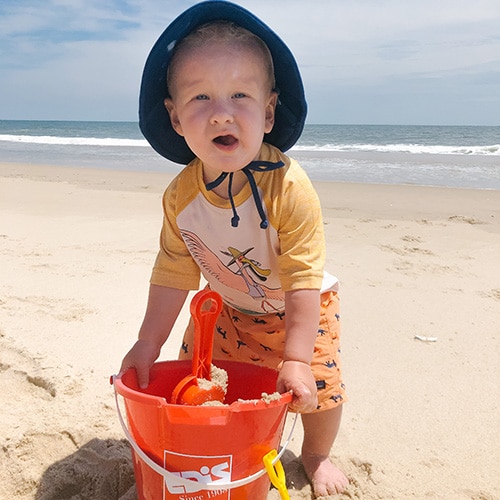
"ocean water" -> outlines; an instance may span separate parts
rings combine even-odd
[[[485,189],[500,189],[500,126],[401,126],[379,125],[306,125],[302,137],[288,154],[298,160],[312,179],[348,182],[394,184],[408,184]],[[0,120],[0,162],[14,162],[125,170],[178,172],[181,167],[159,156],[142,136],[136,122],[75,122],[53,121],[18,121]]]

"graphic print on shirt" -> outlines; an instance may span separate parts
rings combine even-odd
[[[272,270],[262,268],[260,263],[250,258],[253,247],[242,250],[230,246],[220,253],[228,257],[225,264],[195,233],[185,230],[181,230],[181,234],[191,254],[202,270],[213,289],[217,288],[217,283],[233,290],[247,294],[259,304],[259,312],[263,314],[280,311],[269,301],[273,300],[284,301],[284,292],[279,288],[275,289],[267,287],[265,284]],[[230,304],[235,308],[239,309],[238,304]],[[224,294],[227,302],[228,297]]]

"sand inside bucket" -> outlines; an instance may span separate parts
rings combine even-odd
[[[227,394],[228,376],[226,370],[218,367],[212,364],[211,366],[210,373],[211,381],[203,378],[197,378],[198,385],[201,389],[208,390],[215,386],[219,387],[223,390],[224,394]]]
[[[199,388],[208,391],[215,386],[219,387],[224,391],[224,397],[227,393],[228,380],[228,376],[227,371],[223,369],[216,366],[212,364],[210,372],[211,381],[203,378],[198,378],[197,381]],[[202,402],[202,406],[221,406],[225,405],[224,402],[216,400],[211,400],[203,403]]]
[[[227,394],[228,380],[228,374],[225,370],[212,364],[210,374],[211,380],[200,378],[197,379],[199,388],[208,390],[215,386],[221,387],[225,395]],[[239,402],[253,402],[256,404],[262,400],[266,403],[269,404],[274,401],[280,401],[281,395],[278,391],[270,394],[263,392],[260,399],[244,400],[246,399],[238,399]],[[218,406],[225,405],[225,403],[217,400],[211,400],[213,401],[208,401],[202,404],[204,406]]]

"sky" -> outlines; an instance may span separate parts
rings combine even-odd
[[[500,125],[500,0],[235,0],[263,20],[286,42],[296,57],[304,81],[309,109],[307,123],[314,124]],[[151,47],[170,21],[196,1],[185,0],[2,0],[0,4],[0,119],[136,121],[139,86],[144,63]]]

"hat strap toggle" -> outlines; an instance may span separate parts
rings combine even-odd
[[[255,180],[252,171],[261,172],[265,172],[275,170],[284,166],[284,162],[282,161],[275,162],[260,160],[256,160],[251,162],[246,166],[242,170],[245,174],[249,182],[255,204],[261,220],[260,227],[265,230],[268,226],[268,221],[266,217]],[[223,172],[215,180],[205,185],[205,186],[208,191],[212,190],[221,184],[229,174],[228,191],[228,197],[231,204],[233,215],[231,222],[232,227],[238,227],[240,217],[238,216],[234,202],[232,191],[232,185],[234,173]]]

